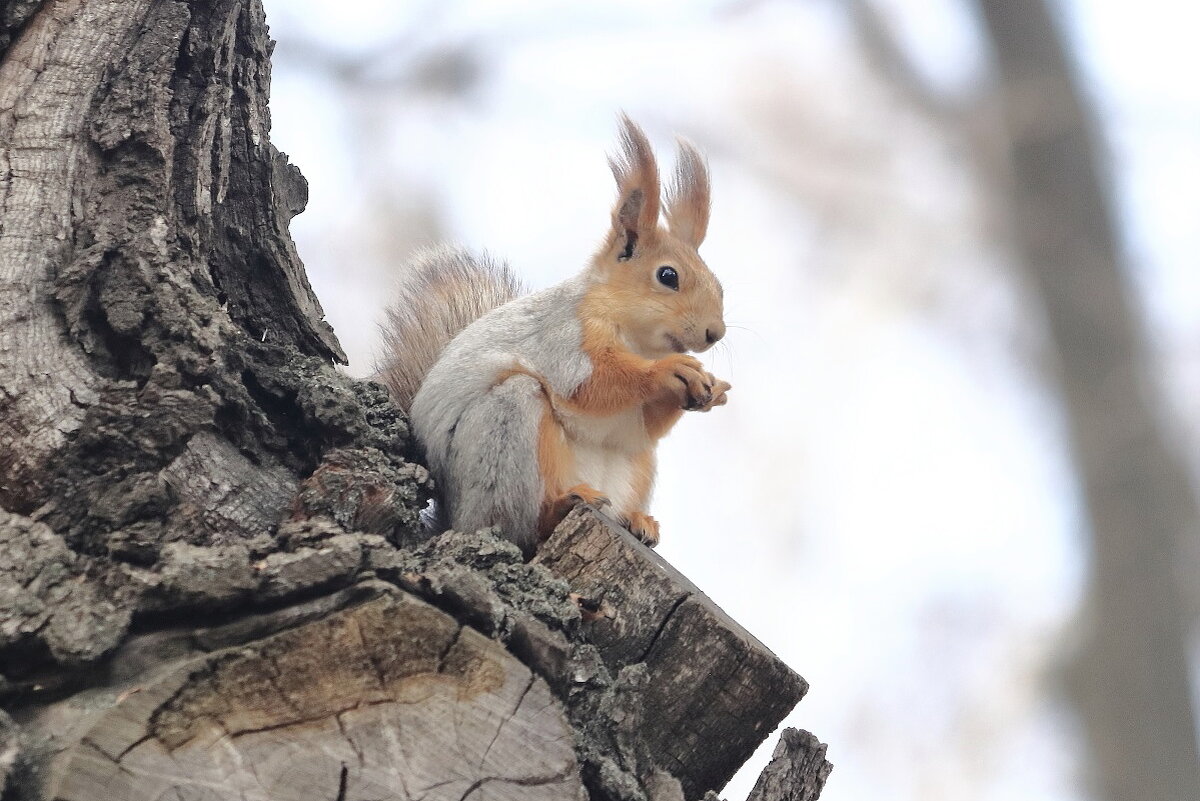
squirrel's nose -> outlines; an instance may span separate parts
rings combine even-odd
[[[708,328],[706,331],[706,342],[710,346],[719,340],[724,336],[726,330],[724,323],[718,323],[716,326]]]

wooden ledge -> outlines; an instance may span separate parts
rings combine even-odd
[[[542,546],[534,560],[569,582],[574,591],[600,604],[599,617],[589,624],[591,637],[611,669],[644,662],[650,679],[645,690],[642,732],[657,764],[680,780],[687,798],[701,798],[707,790],[719,790],[806,693],[808,683],[661,557],[595,510],[584,506],[572,512]]]

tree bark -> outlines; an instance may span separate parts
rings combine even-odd
[[[677,777],[687,798],[700,798],[707,789],[723,787],[763,738],[760,728],[742,724],[748,716],[773,729],[806,694],[809,685],[666,562],[640,544],[633,535],[598,516],[577,511],[567,517],[533,560],[569,582],[573,589],[599,606],[589,632],[606,665],[616,671],[630,665],[643,665],[648,679],[642,695],[641,732],[653,750],[654,763]]]
[[[1017,247],[1042,298],[1058,358],[1062,391],[1091,534],[1091,570],[1085,640],[1069,667],[1069,689],[1086,727],[1093,773],[1102,797],[1113,800],[1175,801],[1200,797],[1200,765],[1189,675],[1186,606],[1177,568],[1194,549],[1200,518],[1187,469],[1165,433],[1152,400],[1158,390],[1149,375],[1144,329],[1122,261],[1111,202],[1100,168],[1094,126],[1056,24],[1043,0],[976,0],[994,46],[1002,87],[1002,111],[1009,133],[1013,227]]]
[[[619,618],[659,626],[649,642],[640,626],[624,637],[583,619],[571,589],[584,575],[524,562],[518,549],[489,532],[429,534],[418,518],[433,490],[402,415],[379,385],[349,380],[332,368],[344,356],[306,281],[286,226],[305,204],[305,181],[269,141],[269,42],[259,0],[47,0],[0,7],[0,694],[0,794],[3,800],[322,797],[662,800],[716,789],[799,698],[805,684],[691,587],[673,616],[645,606],[658,596],[605,597]],[[593,548],[605,536],[641,569],[666,570],[643,548],[582,510],[569,520]],[[578,557],[567,542],[555,552],[566,562]],[[709,713],[701,690],[724,698]]]

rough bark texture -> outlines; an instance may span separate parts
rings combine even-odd
[[[44,560],[79,582],[64,598],[87,614],[94,595],[114,604],[109,637],[42,627],[25,614],[0,632],[0,669],[10,681],[76,654],[93,658],[116,644],[135,611],[181,611],[182,602],[228,606],[259,589],[249,564],[281,548],[271,535],[283,518],[327,514],[330,494],[344,510],[338,522],[403,541],[417,530],[416,511],[430,493],[426,471],[408,461],[408,427],[378,387],[354,385],[328,368],[340,351],[307,285],[286,225],[303,203],[303,179],[269,143],[266,103],[270,44],[257,3],[60,2],[44,4],[30,17],[0,63],[0,244],[0,498],[11,540],[35,530],[42,545],[32,560],[7,553],[9,592],[20,593],[22,570],[41,594],[57,594],[55,575],[32,568]],[[219,580],[184,574],[201,569]]]
[[[832,765],[826,759],[827,746],[809,732],[788,728],[782,732],[771,761],[765,769],[746,801],[815,801],[819,796],[832,769]]]
[[[1102,797],[1114,801],[1134,798],[1159,801],[1200,798],[1200,764],[1189,676],[1187,604],[1176,565],[1187,563],[1196,550],[1200,516],[1187,469],[1165,433],[1151,400],[1157,389],[1148,374],[1144,331],[1120,257],[1121,251],[1089,113],[1050,10],[1042,0],[976,0],[994,45],[1002,86],[1002,108],[1010,139],[1012,211],[1016,244],[1041,295],[1059,361],[1062,388],[1093,546],[1085,641],[1069,669],[1070,691],[1083,719],[1090,744],[1092,768]]]
[[[526,564],[517,548],[489,532],[428,534],[418,520],[433,487],[416,458],[406,422],[380,386],[346,379],[331,364],[343,356],[305,279],[286,227],[305,202],[304,180],[270,144],[267,106],[270,43],[258,0],[53,0],[0,6],[0,705],[0,796],[5,801],[96,798],[577,798],[663,801],[716,788],[799,698],[804,684],[676,574],[661,582],[664,566],[584,510],[571,517],[554,551],[566,566],[575,546],[621,554],[647,576],[645,594],[607,592],[586,568]],[[615,608],[628,636],[582,618],[572,590]]]
[[[385,692],[398,692],[379,672],[396,650],[417,649],[425,667],[396,668],[418,686],[443,682],[448,642],[456,636],[480,643],[486,636],[505,644],[514,662],[500,671],[531,687],[537,674],[537,723],[522,720],[523,702],[507,707],[511,687],[478,711],[457,696],[418,710],[373,709],[372,731],[440,732],[441,780],[427,762],[404,763],[404,775],[438,793],[437,781],[456,782],[459,793],[478,782],[479,798],[505,798],[513,788],[545,787],[567,799],[578,781],[592,799],[647,799],[694,798],[720,786],[794,703],[804,683],[731,621],[724,630],[713,607],[707,626],[672,629],[674,614],[662,608],[661,654],[677,653],[682,662],[643,661],[606,664],[605,655],[629,650],[621,639],[584,622],[571,590],[593,590],[586,578],[574,586],[541,565],[524,563],[518,548],[488,532],[468,535],[450,531],[403,550],[376,534],[348,533],[327,518],[280,526],[281,550],[250,563],[245,550],[181,545],[164,558],[160,571],[116,571],[117,581],[153,575],[159,581],[139,595],[151,621],[130,637],[117,602],[80,582],[69,553],[42,524],[31,523],[26,538],[48,553],[31,570],[51,580],[29,584],[49,601],[71,591],[90,593],[75,605],[45,603],[29,609],[29,622],[52,632],[60,615],[66,625],[112,638],[106,659],[83,653],[7,685],[8,705],[21,728],[22,756],[5,799],[86,798],[82,788],[103,781],[107,799],[154,798],[174,787],[185,793],[204,786],[224,797],[302,798],[296,787],[323,787],[339,775],[348,742],[367,743],[367,734],[345,735],[338,727],[340,713],[390,704]],[[569,564],[575,546],[590,557],[603,536],[611,539],[610,552],[642,547],[588,509],[574,511],[548,546]],[[383,786],[415,748],[369,743],[374,758],[345,771],[345,782]],[[485,765],[490,748],[543,751],[559,738],[574,748],[573,762],[544,763],[510,754],[498,770],[467,771],[458,764]],[[189,694],[188,721],[205,716],[204,731],[186,739],[164,739],[146,723],[176,714],[183,685]],[[608,593],[600,606],[605,614],[638,618],[655,595]],[[167,625],[166,611],[189,611],[204,624]],[[280,605],[280,601],[325,588],[315,599]],[[231,770],[242,762],[260,765],[259,773]],[[100,600],[107,604],[80,618],[78,611]],[[252,716],[230,729],[224,716]],[[674,572],[655,560],[644,560],[649,569]],[[435,612],[406,591],[450,613]],[[693,588],[692,602],[708,605]],[[533,765],[520,775],[514,766]]]

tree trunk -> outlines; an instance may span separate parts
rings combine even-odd
[[[1189,676],[1186,606],[1177,567],[1194,549],[1200,518],[1187,469],[1164,433],[1151,400],[1158,390],[1148,373],[1144,330],[1121,259],[1111,203],[1099,168],[1092,122],[1054,20],[1043,0],[976,0],[995,48],[1002,87],[1002,109],[1010,139],[1012,210],[1016,245],[1043,300],[1059,364],[1062,390],[1091,533],[1091,571],[1085,641],[1069,668],[1070,691],[1083,719],[1091,751],[1092,770],[1102,797],[1111,800],[1179,801],[1200,798],[1200,764]]]
[[[269,40],[258,0],[45,0],[0,6],[0,612],[0,791],[4,800],[186,798],[681,799],[719,788],[803,694],[806,684],[669,567],[589,511],[569,517],[538,565],[489,533],[427,535],[418,519],[433,486],[416,459],[405,419],[378,385],[349,380],[332,368],[344,356],[308,285],[286,227],[305,204],[306,183],[268,139]],[[641,594],[605,575],[597,550],[618,553],[648,579]],[[573,589],[604,615],[584,620]]]

